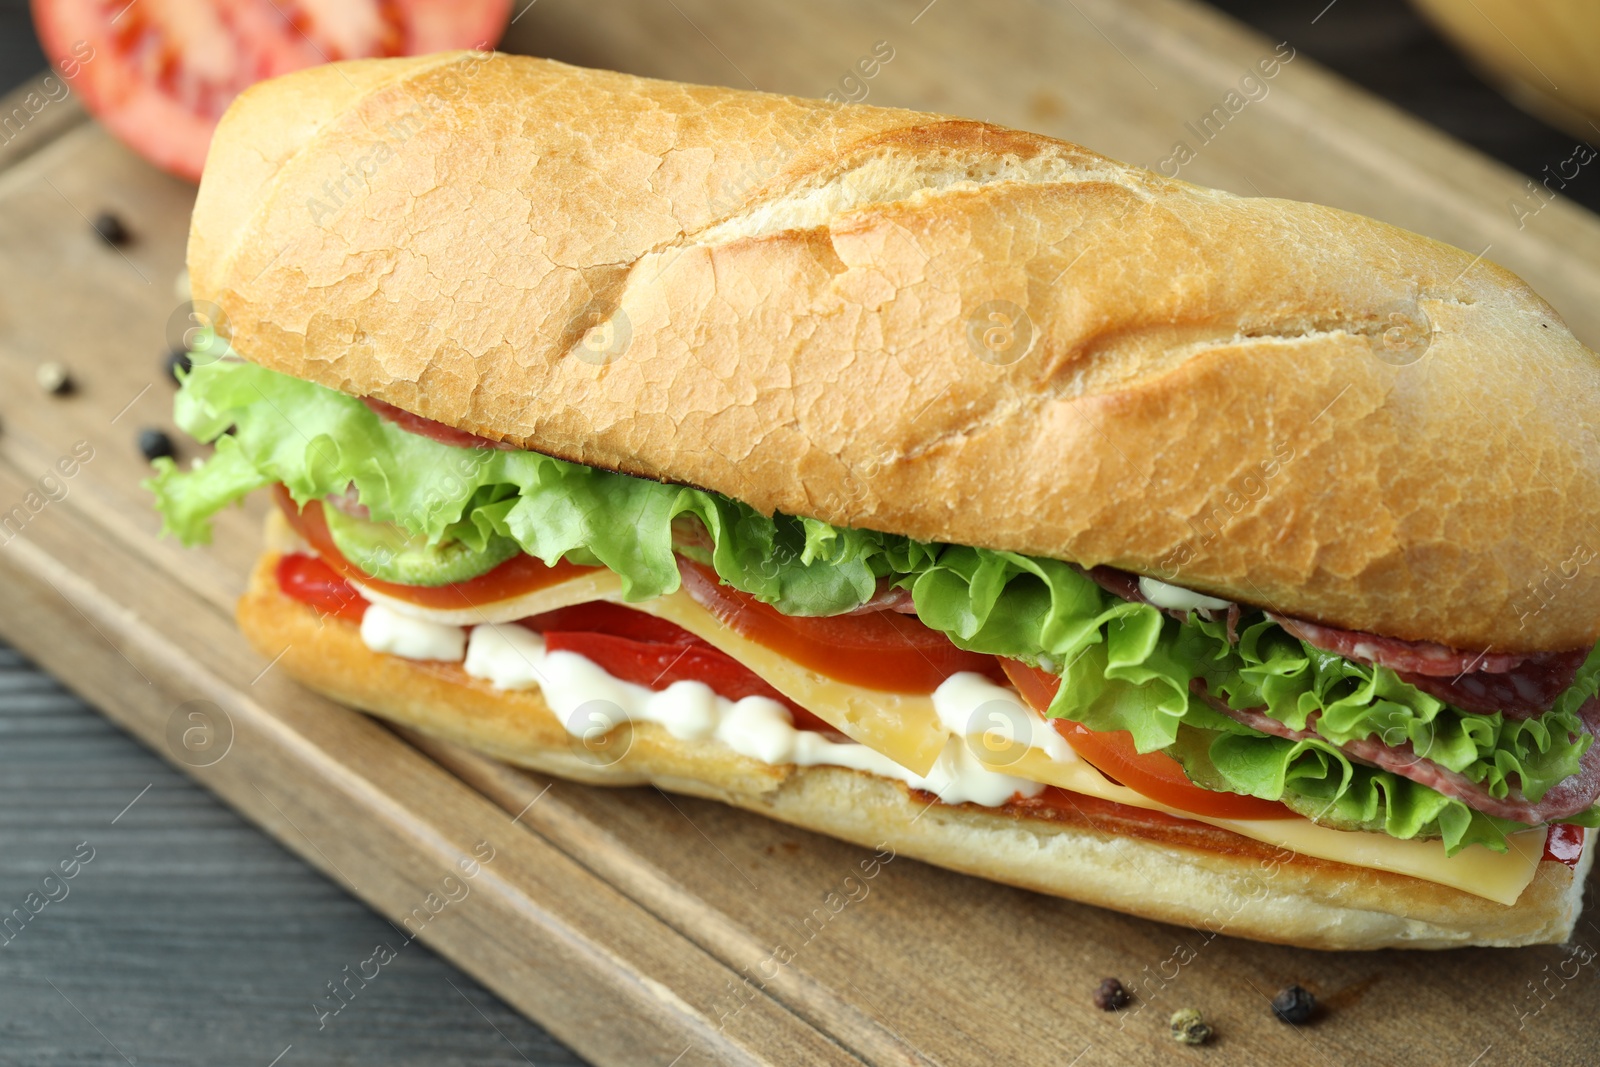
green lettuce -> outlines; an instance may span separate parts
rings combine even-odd
[[[1351,762],[1337,744],[1370,736],[1394,746],[1409,741],[1418,755],[1461,773],[1501,798],[1516,784],[1534,802],[1574,772],[1592,739],[1582,728],[1576,709],[1600,687],[1600,649],[1594,651],[1550,713],[1529,720],[1461,713],[1402,681],[1390,669],[1359,664],[1308,646],[1265,618],[1244,627],[1236,644],[1228,641],[1225,624],[1190,616],[1182,622],[1107,594],[1064,563],[951,545],[911,581],[920,620],[947,633],[959,647],[1027,660],[1063,676],[1049,713],[1100,730],[1127,730],[1140,752],[1163,751],[1179,759],[1192,779],[1209,788],[1278,800],[1331,826],[1384,831],[1397,837],[1441,837],[1452,854],[1471,842],[1503,850],[1506,834],[1525,827],[1512,821],[1494,818],[1402,776]],[[1237,709],[1256,708],[1297,729],[1313,728],[1324,740],[1293,741],[1261,734],[1216,711],[1190,692],[1196,678]],[[1600,826],[1600,806],[1563,821]]]
[[[217,443],[213,457],[189,471],[160,459],[151,486],[168,532],[191,544],[210,538],[212,515],[255,489],[282,482],[298,503],[355,489],[374,521],[392,523],[435,544],[453,540],[480,551],[495,537],[509,537],[539,559],[607,566],[621,577],[624,598],[635,602],[674,591],[680,582],[674,551],[696,554],[730,584],[792,615],[831,615],[854,609],[875,595],[882,580],[910,591],[921,620],[967,649],[1015,658],[1059,674],[1064,681],[1048,712],[1100,730],[1127,730],[1140,752],[1167,751],[1205,787],[1276,800],[1333,825],[1442,839],[1451,854],[1472,842],[1503,850],[1515,823],[1494,819],[1403,777],[1349,762],[1337,744],[1364,736],[1401,743],[1503,796],[1514,786],[1535,800],[1576,769],[1591,739],[1579,726],[1577,707],[1600,686],[1600,654],[1592,655],[1551,713],[1526,721],[1459,713],[1389,672],[1313,649],[1257,615],[1231,643],[1222,624],[1190,615],[1185,621],[1108,594],[1067,563],[999,551],[931,543],[780,514],[769,516],[719,494],[588,467],[531,452],[455,448],[400,429],[346,394],[238,361],[199,366],[186,376],[176,402],[177,424],[199,439]],[[1320,738],[1300,742],[1263,735],[1221,714],[1191,692],[1197,678],[1236,708],[1257,708],[1297,729],[1314,729]],[[1600,806],[1568,821],[1600,826]]]

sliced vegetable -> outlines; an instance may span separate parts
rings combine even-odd
[[[346,559],[331,536],[325,517],[326,510],[320,500],[308,501],[303,508],[296,505],[286,490],[279,486],[274,491],[280,507],[294,529],[335,572],[375,591],[422,607],[454,609],[484,605],[552,586],[568,580],[586,569],[569,563],[547,566],[533,557],[518,554],[486,573],[462,582],[439,586],[413,586],[384,581],[367,573]]]
[[[870,689],[907,693],[931,693],[955,672],[974,671],[998,679],[1002,677],[994,657],[959,650],[946,635],[922,625],[916,618],[888,610],[827,617],[791,617],[720,581],[712,569],[686,560],[683,565],[684,586],[691,596],[731,629],[801,664],[837,680]]]
[[[1567,824],[1555,824],[1550,826],[1542,859],[1559,862],[1575,869],[1581,857],[1586,843],[1587,830],[1583,827]]]
[[[463,582],[488,572],[521,552],[520,546],[510,538],[495,536],[487,538],[482,549],[475,549],[460,541],[450,540],[432,544],[423,536],[410,533],[391,523],[374,522],[349,516],[337,508],[323,507],[322,514],[332,540],[343,557],[362,572],[377,580],[408,586],[444,586]]]
[[[47,56],[64,79],[81,92],[87,107],[112,133],[158,167],[190,180],[198,181],[215,124],[236,95],[252,83],[293,70],[341,59],[414,54],[494,45],[505,28],[511,0],[166,0],[141,3],[113,0],[32,0],[33,19]]]
[[[1050,722],[1078,755],[1111,779],[1151,799],[1188,813],[1228,819],[1273,819],[1299,817],[1282,804],[1238,794],[1207,789],[1192,783],[1179,762],[1160,752],[1138,753],[1131,736],[1124,731],[1094,731],[1070,720],[1057,717]],[[1050,706],[1061,683],[1060,677],[1013,660],[1001,660],[1006,674],[1016,687],[1026,703],[1042,712]]]
[[[316,609],[320,614],[360,623],[369,604],[351,584],[324,561],[314,556],[301,553],[290,553],[280,557],[274,573],[280,589],[286,595]]]

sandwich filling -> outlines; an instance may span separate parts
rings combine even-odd
[[[1045,716],[1014,718],[1027,743],[1013,762],[989,761],[1019,780],[1067,787],[1047,751],[1061,737],[1124,788],[1148,779],[1247,813],[1407,842],[1435,840],[1450,857],[1474,846],[1505,853],[1531,827],[1599,824],[1600,653],[1585,648],[1534,655],[1468,655],[1439,646],[1340,631],[1105,568],[831,525],[812,518],[763,514],[724,496],[517,450],[248,363],[216,362],[188,374],[177,399],[177,422],[217,451],[190,471],[161,460],[153,485],[167,529],[190,543],[209,537],[211,515],[253,490],[276,484],[310,551],[279,574],[282,587],[339,614],[423,608],[469,643],[523,619],[547,655],[564,649],[626,674],[721,680],[723,699],[762,698],[787,711],[794,728],[861,745],[926,780],[953,736],[933,697],[953,677],[977,678]],[[608,619],[548,619],[548,613],[614,599],[625,613],[686,630],[706,647]],[[742,644],[783,652],[781,665],[736,651]],[[578,598],[552,607],[539,591],[560,586]],[[833,681],[821,696],[793,679],[808,675]]]

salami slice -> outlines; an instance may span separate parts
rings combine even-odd
[[[1431,677],[1451,678],[1469,672],[1500,674],[1514,670],[1535,654],[1461,651],[1430,642],[1408,641],[1326,626],[1269,612],[1268,616],[1291,634],[1316,647],[1360,662],[1388,667],[1396,671]]]
[[[1470,672],[1452,680],[1397,671],[1399,677],[1419,689],[1463,711],[1490,714],[1498,711],[1513,719],[1526,719],[1548,712],[1558,697],[1572,685],[1577,672],[1589,655],[1583,649],[1564,653],[1543,653],[1532,656],[1517,668],[1503,673]]]
[[[1409,742],[1402,745],[1388,745],[1373,737],[1336,746],[1351,759],[1406,777],[1489,815],[1533,825],[1568,817],[1591,807],[1600,796],[1600,743],[1593,743],[1580,759],[1579,771],[1545,793],[1537,803],[1529,800],[1515,789],[1505,797],[1495,797],[1482,785],[1425,757],[1418,756]],[[1297,730],[1268,716],[1261,708],[1240,710],[1231,708],[1224,699],[1210,693],[1201,679],[1192,683],[1195,692],[1218,712],[1259,732],[1294,740],[1320,740],[1332,744],[1311,729]],[[1584,704],[1578,713],[1591,737],[1600,731],[1600,696]]]
[[[885,610],[908,615],[916,615],[916,609],[910,590],[892,586],[886,580],[880,579],[875,595],[845,615],[863,615]]]
[[[488,439],[417,415],[372,397],[362,397],[363,403],[382,418],[409,432],[429,438],[437,442],[455,447],[518,451],[517,447],[507,443]]]
[[[1582,649],[1559,652],[1521,653],[1465,652],[1429,642],[1414,642],[1337,629],[1268,612],[1268,616],[1294,636],[1318,648],[1359,662],[1393,668],[1402,680],[1462,711],[1490,714],[1500,711],[1511,718],[1522,719],[1544,714],[1571,685],[1590,650]]]
[[[1332,627],[1267,611],[1266,616],[1292,635],[1317,648],[1357,662],[1391,668],[1404,681],[1461,711],[1479,714],[1502,713],[1511,719],[1525,719],[1544,714],[1571,685],[1590,650],[1529,653],[1466,652],[1431,642],[1409,641]],[[1151,603],[1141,590],[1138,575],[1102,565],[1081,572],[1116,597],[1139,603]],[[1240,608],[1236,603],[1227,609],[1228,640],[1236,640]],[[1168,614],[1182,620],[1187,611],[1168,610]],[[1206,619],[1214,616],[1209,612],[1200,612]]]

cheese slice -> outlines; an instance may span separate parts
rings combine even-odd
[[[1067,763],[1052,760],[1039,748],[1030,748],[1017,761],[997,770],[1019,777],[1059,787],[1070,792],[1100,798],[1136,808],[1155,811],[1228,830],[1246,838],[1312,857],[1402,874],[1455,888],[1506,905],[1514,904],[1533,877],[1544,851],[1547,829],[1536,828],[1509,835],[1510,851],[1502,855],[1480,845],[1469,846],[1449,858],[1438,840],[1403,840],[1383,833],[1340,831],[1300,817],[1258,820],[1229,819],[1200,815],[1165,805],[1111,781],[1083,760]]]
[[[363,598],[397,613],[434,623],[467,626],[490,623],[506,623],[570,606],[600,600],[612,600],[621,598],[621,579],[616,573],[605,568],[597,567],[586,570],[563,582],[504,599],[479,603],[461,609],[445,609],[421,606],[377,591],[360,582],[350,581]]]
[[[732,630],[681,589],[673,594],[626,606],[665,619],[698,636],[756,672],[774,688],[851,738],[885,755],[920,775],[928,774],[952,733],[941,723],[930,695],[883,692],[840,682],[808,668]],[[399,614],[427,622],[466,626],[509,622],[572,605],[599,600],[621,601],[620,578],[608,569],[597,568],[561,583],[515,597],[462,609],[440,609],[416,605],[353,582],[362,596]]]
[[[755,672],[778,691],[857,742],[874,749],[919,775],[927,775],[944,749],[950,733],[941,722],[930,695],[897,693],[869,689],[832,679],[732,630],[680,588],[676,593],[627,606],[663,618],[695,634]]]

